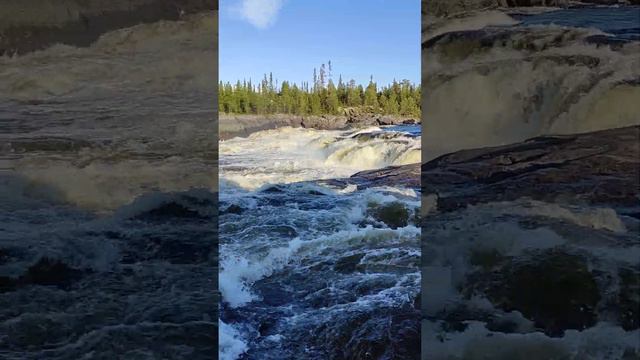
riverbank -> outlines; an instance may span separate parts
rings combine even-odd
[[[312,115],[306,116],[282,114],[262,115],[228,114],[219,113],[219,135],[221,140],[227,139],[239,136],[244,137],[259,131],[284,127],[298,127],[315,129],[320,130],[343,130],[351,128],[358,128],[372,126],[408,124],[420,124],[420,118],[374,114],[356,114],[340,116],[336,115]]]

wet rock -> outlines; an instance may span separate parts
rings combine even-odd
[[[341,273],[351,273],[356,271],[357,267],[364,255],[363,253],[358,253],[352,255],[344,256],[337,260],[334,266],[334,270]]]
[[[489,274],[486,279],[474,278],[487,287],[484,291],[494,304],[505,311],[518,311],[527,319],[531,320],[535,326],[551,336],[561,336],[567,328],[581,330],[593,326],[597,321],[596,309],[601,297],[595,278],[582,258],[562,252],[549,251],[535,254],[526,259],[517,259],[500,269]],[[477,289],[477,285],[467,284]]]
[[[51,259],[44,257],[27,269],[29,270],[19,280],[21,284],[29,284],[55,286],[62,288],[67,288],[81,277],[83,272],[80,270],[72,268],[59,260]]]
[[[364,278],[360,278],[357,282],[353,284],[352,292],[359,297],[375,294],[386,289],[392,288],[397,282],[397,276],[389,274],[383,275],[379,275],[375,277]]]
[[[334,306],[340,304],[346,304],[352,302],[356,300],[355,294],[349,292],[343,291],[339,289],[332,289],[326,288],[319,291],[313,293],[309,295],[304,299],[306,303],[315,308],[324,308]]]
[[[151,251],[151,258],[161,259],[166,260],[173,264],[195,264],[202,263],[207,261],[212,250],[214,242],[214,235],[210,233],[208,237],[206,234],[192,234],[190,239],[186,240],[178,240],[179,235],[155,240],[154,250]]]
[[[618,307],[617,312],[619,315],[619,321],[624,330],[630,331],[640,328],[640,269],[625,268],[621,268],[618,273],[620,283],[620,287],[617,299],[617,303]]]
[[[503,201],[511,201],[522,198],[527,198],[554,203],[558,202],[604,206],[620,209],[636,208],[639,194],[637,184],[640,180],[640,126],[628,127],[574,135],[537,137],[517,144],[461,151],[442,156],[422,165],[422,180],[424,195],[433,194],[438,196],[437,206],[439,211],[453,211],[475,204]]]
[[[373,205],[370,211],[372,217],[378,221],[384,222],[387,226],[393,229],[404,227],[408,225],[410,215],[409,211],[403,203],[399,202],[392,202],[387,204],[377,205]]]
[[[246,210],[240,206],[235,204],[231,204],[220,212],[221,215],[226,214],[235,214],[239,215],[243,213]]]
[[[274,185],[273,186],[269,186],[261,190],[262,193],[277,194],[284,193],[285,191],[282,186]]]
[[[261,302],[265,305],[274,307],[275,306],[282,306],[290,303],[292,298],[291,294],[287,291],[285,286],[278,282],[270,279],[267,279],[260,282],[255,288],[259,293],[262,299]]]
[[[411,165],[393,166],[381,169],[364,171],[356,173],[349,178],[335,181],[336,184],[343,183],[343,185],[350,184],[354,184],[358,186],[358,188],[364,188],[380,186],[401,186],[409,188],[419,189],[421,187],[420,178],[420,164],[409,164]]]
[[[485,270],[490,270],[495,268],[502,264],[505,260],[505,257],[496,250],[494,249],[476,249],[471,252],[469,262],[473,265],[482,267]]]
[[[334,342],[335,352],[332,358],[339,359],[396,359],[400,360],[407,359],[419,359],[420,338],[419,323],[419,313],[411,308],[394,309],[389,316],[365,319],[357,318],[352,325],[353,332],[340,337]]]

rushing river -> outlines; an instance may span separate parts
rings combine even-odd
[[[220,286],[221,294],[220,359],[386,359],[416,358],[419,351],[419,314],[416,309],[416,300],[420,291],[419,248],[420,229],[416,221],[420,204],[419,189],[387,186],[360,189],[356,186],[333,186],[318,180],[344,178],[362,170],[420,162],[420,126],[407,126],[346,131],[327,131],[297,128],[283,128],[255,133],[246,138],[234,138],[220,143]],[[386,218],[375,215],[386,208],[393,213]]]
[[[592,28],[597,29],[616,39],[623,40],[640,40],[640,6],[594,6],[592,7],[583,7],[564,9],[545,12],[533,15],[525,15],[513,16],[518,20],[522,21],[522,25],[528,26],[535,25],[548,25],[552,24],[558,26]]]

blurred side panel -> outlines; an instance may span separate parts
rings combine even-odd
[[[638,33],[640,7],[627,2],[611,6],[609,1],[591,1],[587,4],[564,1],[492,1],[478,0],[450,1],[424,0],[423,5],[422,51],[423,127],[422,183],[423,193],[422,246],[422,359],[633,359],[640,357],[640,240],[638,236],[640,205],[640,104],[640,37]]]
[[[110,1],[106,2],[31,0],[27,1],[3,1],[0,5],[0,268],[0,359],[160,358],[212,359],[217,349],[217,61],[218,1],[162,0]]]

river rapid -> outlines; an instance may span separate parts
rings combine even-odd
[[[346,178],[359,171],[420,162],[420,126],[402,126],[338,131],[319,130],[288,127],[254,133],[247,137],[222,141],[220,145],[220,288],[221,292],[220,359],[415,359],[419,353],[419,315],[417,301],[420,290],[420,229],[417,221],[420,204],[420,189],[397,186],[373,186],[365,188],[354,185],[342,186],[324,180]]]

